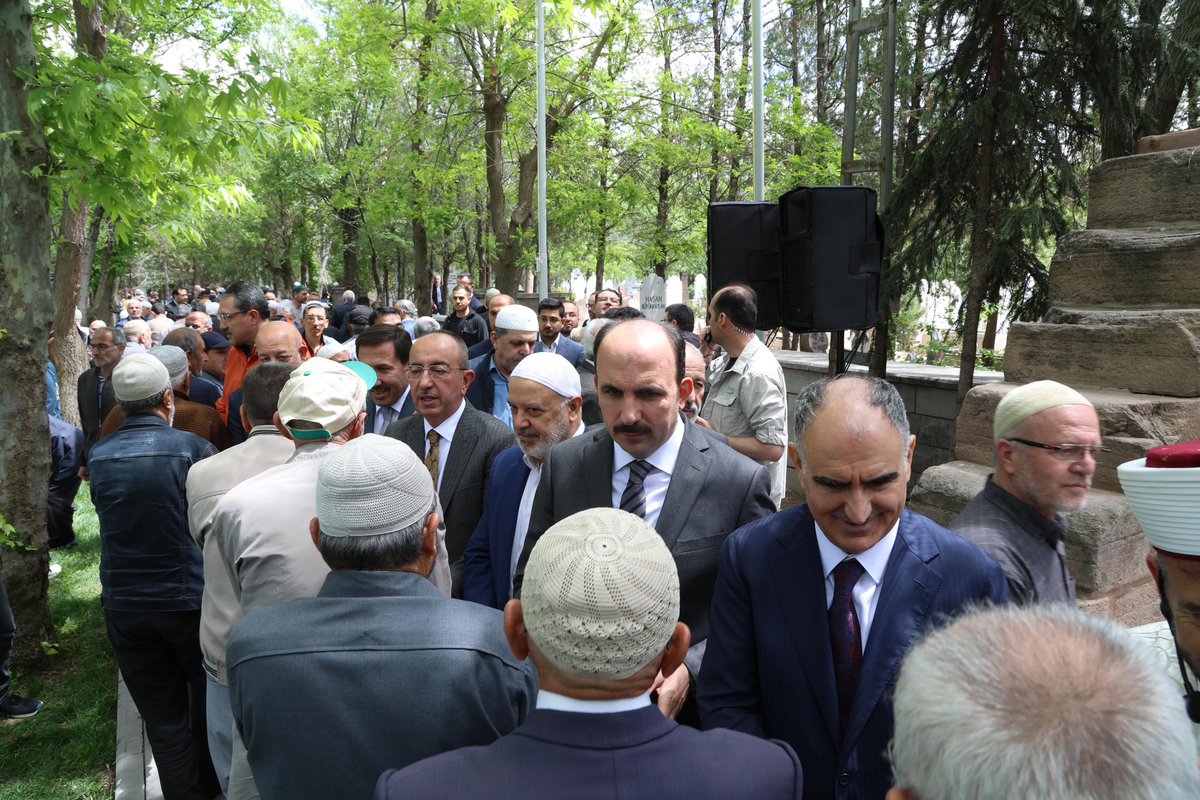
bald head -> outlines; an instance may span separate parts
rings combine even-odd
[[[298,366],[303,360],[302,351],[303,341],[300,333],[293,324],[285,321],[270,321],[260,325],[255,341],[255,347],[261,363],[288,363]]]
[[[497,315],[502,308],[514,304],[515,300],[512,296],[505,294],[499,294],[490,299],[487,303],[490,327],[494,331],[496,327],[496,319]]]

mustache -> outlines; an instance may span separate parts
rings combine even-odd
[[[614,426],[612,430],[612,434],[649,434],[652,432],[650,426],[640,423],[636,423],[631,425],[619,424]]]

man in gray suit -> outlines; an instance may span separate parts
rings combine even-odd
[[[654,527],[670,549],[678,568],[681,590],[680,619],[691,629],[693,644],[685,661],[686,670],[678,670],[657,685],[659,707],[673,718],[690,694],[691,678],[698,673],[708,633],[709,608],[724,539],[736,528],[775,512],[766,469],[681,420],[681,399],[692,395],[691,379],[685,376],[683,341],[677,330],[644,319],[609,324],[595,338],[597,385],[604,426],[554,446],[545,458],[521,562],[522,568],[539,537],[554,523],[588,507],[617,507],[635,514]]]
[[[465,394],[476,374],[468,368],[467,348],[460,337],[436,331],[418,339],[412,346],[407,372],[417,411],[417,415],[394,422],[386,431],[386,435],[407,444],[425,463],[433,478],[441,501],[446,529],[446,545],[451,565],[454,597],[462,597],[462,561],[468,540],[481,518],[493,461],[500,452],[516,443],[513,431],[505,423],[465,402]]]

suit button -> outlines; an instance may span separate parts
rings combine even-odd
[[[848,773],[843,773],[838,776],[838,785],[843,787],[849,785],[853,778],[853,776]]]

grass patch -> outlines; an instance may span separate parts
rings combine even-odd
[[[37,717],[18,721],[0,721],[0,800],[108,800],[113,797],[116,718],[116,663],[106,634],[104,613],[100,605],[99,557],[100,552],[98,522],[85,483],[76,500],[75,530],[80,545],[71,551],[52,551],[51,561],[62,566],[62,573],[50,582],[51,613],[58,633],[58,652],[36,667],[14,670],[13,688],[18,694],[43,700],[47,706]]]

